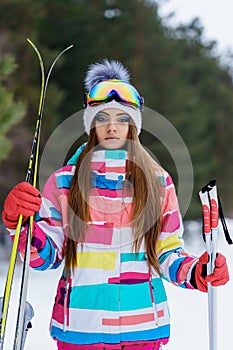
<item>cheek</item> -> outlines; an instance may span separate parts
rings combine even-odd
[[[122,137],[127,138],[129,130],[129,124],[125,125],[123,125],[121,129],[121,131]]]
[[[101,139],[103,137],[104,133],[104,126],[102,125],[100,126],[99,126],[95,128],[97,139]]]

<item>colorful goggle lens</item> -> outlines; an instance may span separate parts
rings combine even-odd
[[[130,84],[120,80],[107,80],[97,84],[91,89],[89,93],[86,94],[86,101],[84,101],[85,105],[89,105],[92,106],[97,104],[104,103],[108,102],[114,99],[119,102],[129,105],[135,108],[139,107],[142,108],[143,106],[143,98],[139,94],[135,88]]]

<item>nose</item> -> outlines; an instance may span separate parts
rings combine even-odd
[[[116,132],[117,129],[116,124],[115,122],[111,121],[107,124],[107,130],[108,134],[110,132]]]

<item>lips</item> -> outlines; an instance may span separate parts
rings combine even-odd
[[[105,140],[119,140],[121,138],[115,137],[106,137]]]

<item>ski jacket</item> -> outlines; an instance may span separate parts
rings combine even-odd
[[[68,343],[86,345],[96,350],[101,344],[107,349],[121,349],[121,345],[134,344],[143,344],[151,342],[158,344],[167,343],[170,333],[169,313],[166,294],[163,283],[163,279],[183,288],[193,288],[189,282],[192,268],[196,262],[196,258],[189,255],[184,251],[182,238],[183,226],[173,182],[168,173],[159,167],[156,173],[163,187],[164,194],[161,217],[161,231],[155,248],[158,255],[161,271],[161,276],[153,269],[149,270],[144,242],[136,254],[133,250],[133,239],[130,215],[132,211],[132,195],[130,187],[123,191],[123,183],[126,171],[127,154],[125,150],[98,150],[93,152],[91,164],[91,186],[89,198],[90,215],[91,217],[82,247],[81,243],[77,242],[77,268],[67,277],[63,274],[59,282],[51,322],[51,334],[53,338]],[[78,155],[86,145],[83,145],[67,165],[52,174],[47,181],[42,192],[42,205],[34,223],[31,247],[31,267],[37,270],[55,269],[63,262],[66,238],[69,231],[67,215],[67,201]],[[20,238],[19,250],[24,256],[24,245],[27,228],[23,228]],[[11,230],[12,237],[15,231]]]

